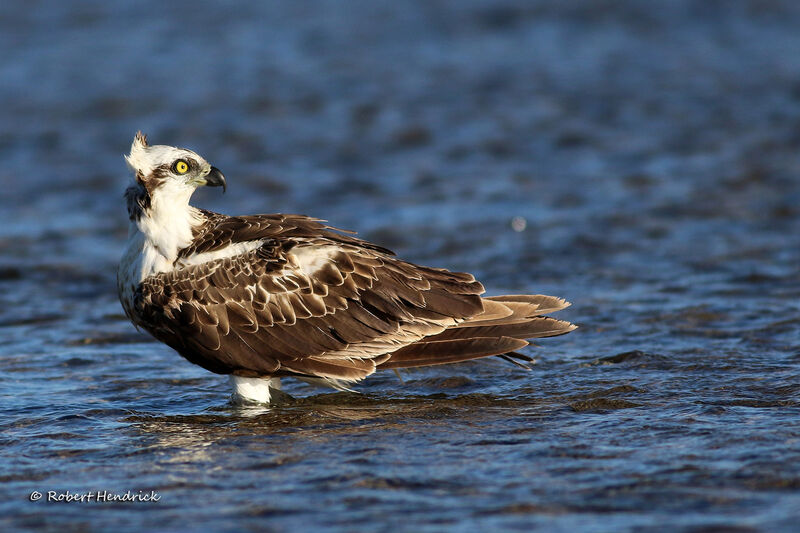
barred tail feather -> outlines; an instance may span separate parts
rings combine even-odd
[[[484,338],[461,339],[429,342],[417,342],[393,353],[392,357],[377,367],[383,369],[417,367],[460,362],[488,356],[505,354],[521,348],[527,345],[526,341],[509,337],[491,338]]]
[[[518,360],[530,362],[532,358],[514,352],[529,344],[526,339],[549,337],[563,335],[577,328],[571,323],[540,315],[564,309],[571,304],[563,299],[544,295],[505,295],[482,299],[485,312],[437,334],[426,337],[417,342],[393,352],[387,360],[379,364],[377,368],[402,368],[452,363],[491,356],[499,356],[505,360],[523,366]]]

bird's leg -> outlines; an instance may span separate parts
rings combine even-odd
[[[270,404],[270,388],[278,390],[281,390],[280,378],[255,378],[230,375],[230,381],[233,388],[233,400],[237,403],[253,403]]]

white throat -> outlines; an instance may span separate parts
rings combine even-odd
[[[154,190],[148,207],[142,211],[141,217],[130,222],[128,241],[118,272],[118,284],[123,304],[127,309],[126,300],[132,303],[134,293],[139,283],[150,275],[172,271],[180,250],[190,245],[193,239],[193,228],[203,222],[203,215],[199,210],[189,205],[189,200],[194,189],[190,187],[174,186],[170,184]]]
[[[150,208],[145,210],[139,220],[132,221],[131,230],[140,232],[144,239],[144,247],[152,249],[156,257],[156,263],[146,275],[170,270],[180,250],[190,245],[193,239],[193,228],[202,222],[202,216],[199,210],[189,205],[189,200],[195,189],[188,187],[165,186],[155,190],[152,196]]]

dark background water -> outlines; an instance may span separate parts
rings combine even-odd
[[[192,2],[4,2],[0,13],[0,529],[76,530],[491,531],[793,530],[800,518],[799,338],[800,318],[800,4],[790,1],[531,2],[456,0],[448,2],[301,2],[204,5]],[[582,328],[528,351],[538,362],[529,373],[495,360],[404,372],[402,382],[389,371],[366,380],[355,395],[286,384],[296,399],[263,411],[228,406],[229,385],[134,330],[121,313],[113,281],[127,226],[121,195],[128,179],[122,156],[138,128],[155,142],[193,147],[226,173],[230,192],[200,191],[195,203],[231,214],[284,211],[320,216],[422,263],[475,272],[492,293],[529,292],[562,295],[575,304],[561,315]],[[159,503],[101,504],[29,502],[30,491],[158,491]]]

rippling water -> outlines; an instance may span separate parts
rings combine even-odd
[[[794,2],[452,2],[312,2],[210,7],[187,2],[6,3],[0,6],[0,342],[0,529],[143,530],[520,531],[793,530],[800,515],[800,378],[800,246],[800,9]],[[422,263],[475,272],[492,293],[539,292],[564,296],[575,304],[560,316],[580,324],[580,330],[530,350],[538,364],[526,372],[496,360],[372,376],[351,395],[286,383],[289,396],[273,409],[244,409],[228,405],[228,382],[186,362],[127,323],[115,296],[114,275],[127,230],[121,194],[128,180],[121,156],[138,128],[156,142],[193,147],[226,173],[230,192],[200,191],[196,203],[229,214],[284,211],[320,216]],[[126,493],[158,493],[158,503],[48,503],[47,491]],[[32,490],[46,496],[29,502]]]

